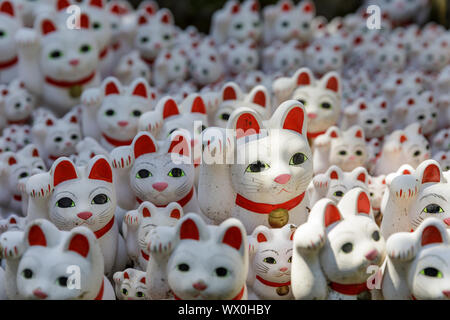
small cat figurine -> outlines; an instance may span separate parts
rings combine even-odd
[[[14,2],[5,0],[0,3],[0,31],[1,36],[0,53],[1,58],[0,65],[0,83],[4,84],[8,84],[18,76],[18,59],[17,47],[15,41],[15,36],[19,29],[21,28],[22,24],[14,7]]]
[[[439,151],[441,152],[437,152],[433,157],[434,160],[438,161],[443,171],[449,171],[450,169],[450,151]]]
[[[417,229],[422,221],[429,217],[435,217],[441,219],[446,225],[450,226],[450,207],[447,200],[450,184],[448,181],[449,177],[449,172],[443,172],[438,162],[434,160],[426,160],[419,165],[414,172],[396,175],[391,181],[387,180],[388,184],[382,203],[383,220],[381,226],[381,230],[384,237],[387,238],[395,232],[408,232]]]
[[[112,276],[115,271],[123,270],[127,261],[125,243],[117,228],[119,222],[115,220],[116,200],[116,194],[114,185],[112,167],[104,156],[95,156],[84,167],[76,167],[69,158],[62,157],[55,161],[49,172],[36,174],[29,178],[26,184],[26,191],[29,196],[28,216],[29,222],[41,217],[51,221],[61,230],[70,230],[78,226],[85,226],[93,232],[98,241],[104,257],[104,271],[107,276]]]
[[[449,237],[448,226],[439,219],[433,217],[429,217],[423,221],[417,229],[413,232],[401,232],[393,234],[387,241],[386,247],[387,255],[386,264],[384,271],[382,286],[382,293],[385,300],[448,300],[450,296],[450,287],[445,277],[448,272],[448,266],[450,262],[449,251],[450,242]]]
[[[24,125],[29,123],[31,119],[31,116],[36,104],[36,100],[34,96],[24,88],[24,83],[16,79],[11,82],[9,86],[5,88],[0,91],[0,113],[4,116],[6,120],[8,125]]]
[[[0,233],[3,233],[9,231],[24,231],[26,227],[26,222],[27,218],[25,217],[19,216],[15,214],[10,214],[9,216],[4,219],[0,219]]]
[[[449,150],[450,148],[450,128],[448,129],[443,129],[437,132],[433,138],[432,139],[432,147],[433,153],[435,153],[441,150]]]
[[[219,48],[225,67],[228,76],[236,79],[237,80],[241,78],[246,74],[258,68],[259,62],[259,56],[257,48],[256,43],[250,40],[240,43],[231,40]]]
[[[109,151],[116,147],[129,145],[138,131],[138,124],[140,116],[146,112],[153,109],[156,98],[156,94],[154,90],[150,88],[144,78],[137,78],[127,87],[123,87],[115,77],[109,77],[102,81],[101,88],[92,88],[83,92],[82,99],[83,103],[82,114],[83,121],[82,122],[84,135],[99,139],[103,147]]]
[[[148,289],[146,282],[146,272],[130,268],[126,268],[123,272],[116,272],[113,278],[115,285],[115,291],[116,295],[119,300],[149,300]]]
[[[312,178],[312,154],[306,138],[307,123],[305,109],[297,100],[287,100],[276,109],[270,120],[263,122],[258,114],[250,108],[238,108],[231,114],[227,128],[227,134],[219,128],[209,128],[203,134],[204,153],[200,171],[198,191],[200,206],[204,214],[218,224],[231,216],[240,219],[249,234],[259,225],[281,227],[288,223],[299,225],[306,220],[309,200],[305,191]],[[211,190],[217,190],[213,193],[220,196],[212,196]]]
[[[271,46],[266,47],[263,52],[263,70],[268,73],[279,73],[283,76],[288,76],[293,70],[297,70],[304,64],[305,58],[301,46],[297,40],[294,39],[286,43],[279,41],[274,42]]]
[[[86,137],[75,145],[76,153],[70,157],[73,162],[78,166],[86,166],[89,161],[97,155],[101,155],[107,158],[109,157],[109,152],[104,149],[96,140],[90,137]]]
[[[335,72],[330,72],[324,75],[320,80],[316,80],[311,70],[307,68],[300,68],[289,78],[282,77],[274,81],[272,87],[279,104],[288,99],[295,99],[302,103],[305,107],[308,117],[308,138],[313,139],[322,134],[330,127],[336,124],[339,118],[341,109],[341,81],[339,75]]]
[[[28,178],[34,174],[36,170],[40,170],[44,171],[46,167],[43,160],[40,156],[37,147],[31,144],[25,147],[21,150],[17,152],[5,152],[0,155],[0,186],[1,190],[0,205],[4,210],[9,210],[21,216],[26,216],[27,212],[27,197],[24,196],[19,188],[18,183]]]
[[[144,78],[149,84],[152,78],[152,74],[150,68],[146,62],[142,60],[140,56],[139,51],[133,50],[127,54],[122,56],[118,62],[115,70],[114,75],[123,85],[130,85],[132,81],[139,77]]]
[[[268,228],[264,226],[258,226],[249,237],[249,264],[250,264],[247,282],[250,300],[257,299],[292,300],[293,298],[291,287],[291,279],[290,275],[291,271],[293,238],[296,226],[291,224],[287,224],[281,228],[275,229]]]
[[[355,125],[344,131],[335,126],[329,127],[325,133],[317,137],[314,141],[314,174],[325,172],[330,165],[337,165],[344,171],[351,171],[357,167],[363,166],[366,162],[368,155],[365,139],[364,130],[359,126]]]
[[[191,144],[187,132],[181,131],[175,131],[163,141],[157,142],[149,132],[138,133],[130,146],[124,146],[113,149],[111,153],[111,159],[117,180],[116,184],[118,201],[119,206],[126,210],[134,210],[141,202],[148,201],[157,206],[165,206],[172,202],[178,202],[185,212],[200,212],[198,204],[194,182],[195,171],[191,158]]]
[[[231,218],[217,226],[205,224],[198,214],[190,213],[179,220],[175,227],[166,227],[160,226],[153,229],[148,238],[148,246],[151,257],[147,270],[147,282],[149,286],[150,295],[152,299],[168,299],[170,290],[176,300],[191,300],[195,299],[210,300],[247,300],[247,294],[246,280],[248,269],[248,248],[247,237],[244,227],[239,220]]]
[[[162,91],[167,91],[171,85],[176,87],[184,81],[188,75],[189,70],[188,67],[188,57],[185,51],[181,49],[177,48],[173,48],[160,51],[156,59],[153,70],[153,82],[156,88]]]
[[[305,61],[310,70],[316,75],[320,77],[324,75],[329,72],[334,71],[341,73],[343,67],[344,61],[344,54],[340,46],[334,44],[328,40],[318,39],[308,47],[305,51]]]
[[[371,203],[372,209],[377,223],[380,227],[382,218],[381,207],[381,202],[385,191],[387,186],[386,183],[386,175],[381,175],[379,176],[369,176],[368,183],[368,187]]]
[[[57,158],[64,156],[69,156],[76,152],[75,145],[82,139],[79,118],[76,112],[73,111],[68,113],[63,117],[59,119],[49,114],[43,121],[39,121],[32,127],[33,139],[37,146],[47,166],[50,167]]]
[[[368,192],[368,184],[369,176],[367,170],[363,167],[358,167],[349,172],[344,172],[337,165],[333,165],[324,173],[315,175],[308,189],[308,193],[310,194],[310,203],[311,207],[319,200],[325,197],[332,200],[338,204],[345,194],[345,193],[354,188],[359,187]]]
[[[17,32],[16,39],[19,56],[18,72],[20,78],[25,84],[26,89],[41,99],[44,104],[52,108],[55,113],[62,115],[78,104],[83,90],[90,87],[98,86],[100,79],[97,71],[99,50],[95,38],[90,29],[90,21],[87,13],[81,13],[80,18],[80,29],[72,30],[58,24],[55,18],[44,15],[37,19],[35,29],[22,28]]]
[[[50,222],[44,219],[38,219],[28,224],[26,231],[9,231],[0,235],[0,246],[2,254],[2,258],[6,260],[6,292],[9,299],[64,300],[74,299],[81,300],[115,300],[114,290],[108,279],[103,275],[104,269],[104,261],[98,241],[92,231],[85,227],[81,226],[68,231],[60,231]],[[80,277],[78,280],[73,278],[74,273]]]
[[[151,230],[158,226],[174,226],[183,215],[183,208],[176,202],[172,202],[164,207],[157,207],[150,202],[144,200],[136,210],[129,211],[125,214],[123,223],[127,227],[123,226],[122,228],[127,248],[128,255],[134,263],[135,267],[146,271],[149,258],[149,254],[147,250],[147,237]]]
[[[20,150],[29,144],[34,140],[32,135],[30,125],[19,125],[13,124],[3,129],[3,135],[7,140],[15,145],[15,150],[11,149],[10,151],[18,151]]]
[[[373,217],[369,198],[365,191],[358,187],[347,192],[338,205],[329,199],[320,199],[313,208],[306,223],[298,227],[293,238],[293,253],[291,278],[293,294],[296,300],[311,299],[354,300],[360,299],[371,300],[371,294],[367,285],[370,273],[367,272],[369,266],[381,266],[385,257],[385,242]]]

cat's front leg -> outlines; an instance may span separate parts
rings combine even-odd
[[[34,94],[40,96],[42,93],[42,87],[43,81],[39,63],[40,51],[40,38],[38,34],[35,30],[27,28],[22,28],[16,33],[15,38],[16,44],[17,44],[19,60],[18,69],[19,78],[24,82],[27,88]]]
[[[4,233],[0,237],[0,257],[6,261],[5,276],[6,281],[5,286],[6,293],[9,299],[18,299],[18,294],[17,285],[16,281],[19,263],[22,256],[24,252],[26,247],[24,241],[24,231],[9,231]]]
[[[26,183],[26,192],[29,197],[28,203],[27,218],[28,223],[40,218],[50,220],[49,215],[49,203],[51,196],[53,192],[53,183],[50,174],[47,172],[32,175]]]
[[[130,181],[130,171],[133,165],[134,161],[134,156],[129,146],[122,146],[116,148],[111,151],[110,157],[112,166],[114,170],[114,182],[116,187],[117,193],[117,202],[120,207],[126,210],[131,210],[135,209],[137,203],[136,196],[133,192],[131,188]]]
[[[327,172],[325,171],[330,167],[329,161],[329,156],[331,145],[331,141],[327,134],[323,134],[319,136],[314,140],[314,145],[313,162],[314,164],[313,168],[315,174]]]
[[[89,88],[84,91],[81,97],[82,107],[82,131],[84,136],[89,136],[99,140],[101,135],[97,121],[98,121],[97,116],[98,110],[102,103],[104,96],[102,92],[99,88]]]
[[[136,262],[138,261],[139,254],[138,233],[138,229],[140,222],[140,213],[136,210],[131,210],[126,213],[124,217],[124,223],[126,224],[126,228],[127,232],[126,231],[125,241],[128,255],[130,259]]]

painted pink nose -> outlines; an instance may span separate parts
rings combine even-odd
[[[153,188],[160,192],[161,192],[167,188],[168,187],[168,183],[164,182],[157,182],[152,185]]]
[[[448,298],[450,298],[450,290],[445,290],[447,291],[443,291],[443,294]]]
[[[283,267],[279,269],[281,272],[284,272],[288,270],[288,268],[287,267]]]
[[[65,145],[69,147],[73,145],[72,144],[71,142],[66,142]]]
[[[118,125],[122,127],[124,127],[128,125],[128,122],[126,121],[118,121]]]
[[[36,297],[40,299],[44,299],[47,298],[48,295],[39,289],[35,289],[33,292],[33,293]]]
[[[70,65],[75,66],[79,64],[79,60],[77,59],[73,59],[69,61]]]
[[[352,156],[349,157],[349,160],[352,161],[356,159],[356,157],[352,155]]]
[[[370,261],[371,261],[375,260],[378,256],[378,251],[374,249],[374,250],[371,251],[365,255],[366,259]]]
[[[292,175],[287,174],[283,174],[278,176],[273,180],[276,182],[280,184],[285,184],[290,180],[291,176]]]
[[[308,118],[313,119],[315,119],[317,116],[317,114],[313,113],[309,113],[307,114]]]
[[[445,224],[448,224],[446,225],[450,226],[450,218],[447,218],[443,220]]]
[[[202,291],[206,289],[207,287],[207,285],[202,282],[196,282],[198,283],[194,283],[193,286],[196,290]]]
[[[81,212],[76,215],[81,219],[86,220],[88,220],[92,215],[92,213],[90,212]]]
[[[161,44],[160,43],[156,43],[155,45],[156,49],[160,49],[161,48]]]

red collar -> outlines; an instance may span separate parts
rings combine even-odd
[[[346,295],[357,295],[365,291],[369,291],[368,287],[366,282],[359,284],[341,284],[333,282],[331,282],[330,285],[331,289],[332,289],[337,292]]]
[[[49,84],[59,87],[66,88],[68,88],[79,85],[83,85],[89,82],[95,77],[96,74],[95,70],[93,73],[86,77],[77,81],[72,81],[74,82],[69,81],[59,80],[54,79],[47,76],[45,77],[45,81]]]
[[[94,299],[95,300],[102,300],[104,291],[104,278],[103,278],[101,287],[98,294]]]
[[[18,201],[22,201],[22,196],[20,195],[15,194],[14,197],[13,195],[14,200]]]
[[[241,300],[244,294],[245,289],[245,285],[244,285],[239,293],[232,299],[230,300]],[[176,294],[172,292],[175,299],[176,300],[182,300],[182,299],[175,295]]]
[[[142,250],[141,249],[141,254],[144,259],[148,261],[149,259],[149,255],[148,255]]]
[[[102,137],[110,144],[116,147],[123,146],[127,146],[131,144],[133,140],[127,140],[125,141],[117,140],[106,135],[107,134],[102,133]]]
[[[102,59],[100,60],[104,59],[108,52],[108,47],[106,46],[99,54],[99,59]]]
[[[177,202],[180,206],[184,207],[191,199],[193,195],[194,191],[194,187],[192,187],[191,191],[184,197],[181,199],[177,201],[174,202]],[[140,204],[144,201],[137,197],[136,198],[137,202]],[[167,205],[154,205],[157,207],[164,207]]]
[[[256,274],[256,279],[258,280],[265,285],[272,287],[278,287],[287,286],[291,285],[291,281],[290,281],[283,283],[272,282],[264,279],[261,277],[257,275]]]
[[[18,56],[16,56],[11,59],[11,60],[3,62],[0,62],[0,69],[5,69],[10,67],[14,65],[18,62]]]
[[[47,157],[51,160],[56,161],[59,157],[60,156],[56,156],[50,155]]]
[[[28,118],[20,120],[12,120],[8,121],[8,125],[24,125],[28,123],[30,119],[30,117],[28,117]]]
[[[121,45],[120,41],[117,42],[112,44],[112,48],[115,52],[116,51],[121,47]]]
[[[417,298],[413,295],[411,295],[411,299],[413,300],[417,300]]]
[[[323,131],[319,132],[307,132],[307,138],[309,139],[313,139],[320,135],[325,134],[326,131]]]
[[[305,195],[305,191],[303,193],[297,196],[290,200],[280,204],[273,204],[257,203],[247,199],[238,194],[237,195],[235,203],[240,207],[252,212],[257,213],[264,214],[268,214],[276,209],[283,209],[290,210],[298,206],[302,201]]]
[[[98,240],[100,238],[105,234],[113,227],[114,223],[114,215],[111,220],[102,228],[94,232],[95,235]]]
[[[149,59],[150,58],[146,58],[142,56],[141,55],[141,59],[145,62],[150,65],[153,65],[155,60],[155,58]]]

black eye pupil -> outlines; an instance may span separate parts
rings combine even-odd
[[[63,287],[67,287],[68,278],[66,277],[59,277],[58,280],[58,284]]]
[[[305,155],[301,153],[297,153],[293,155],[292,159],[292,163],[293,165],[297,165],[301,164],[305,162]]]
[[[356,155],[360,156],[364,153],[362,151],[358,150],[356,151]]]
[[[138,171],[138,174],[140,178],[145,178],[149,177],[150,173],[149,171],[145,169],[142,169]]]
[[[235,27],[236,29],[240,29],[244,26],[241,24],[236,24]]]
[[[93,24],[93,28],[96,29],[97,29],[101,27],[101,24],[97,22],[94,22]]]
[[[258,160],[254,163],[250,164],[250,171],[253,172],[261,172],[263,168],[265,168],[264,162],[263,164],[262,162]]]
[[[288,27],[289,26],[289,22],[288,21],[284,21],[283,23],[282,21],[282,26],[284,27]]]
[[[387,119],[382,119],[382,123],[386,123],[387,121]]]
[[[128,290],[126,289],[122,289],[122,293],[126,295],[128,294]]]
[[[23,272],[23,276],[27,279],[30,279],[33,275],[33,271],[29,269],[25,269]]]
[[[189,265],[188,265],[184,263],[183,263],[179,265],[178,266],[179,271],[181,271],[185,272],[189,271],[190,268]]]
[[[335,194],[336,196],[341,197],[345,194],[341,191],[336,191]]]
[[[421,115],[417,118],[420,120],[426,119],[425,118],[425,116],[423,115]]]
[[[88,52],[90,50],[90,46],[88,45],[84,45],[81,47],[81,51],[84,52]]]
[[[380,240],[380,235],[378,231],[375,231],[372,235],[373,240],[378,241]]]
[[[373,122],[374,121],[370,119],[365,122],[368,124],[372,124]]]
[[[28,176],[28,173],[26,172],[24,172],[19,175],[20,178],[24,178]]]
[[[428,213],[435,214],[440,212],[441,208],[439,205],[435,204],[430,204],[426,206],[426,212]]]
[[[2,30],[0,32],[0,37],[6,36],[5,35],[6,33]]]
[[[103,204],[107,203],[108,199],[107,195],[103,194],[99,194],[97,195],[93,198],[93,202],[96,204]]]
[[[78,136],[74,134],[74,135],[71,136],[71,139],[75,140],[79,137]]]
[[[330,109],[331,108],[331,104],[327,102],[325,102],[321,104],[321,107],[325,109]]]
[[[426,276],[433,277],[437,277],[439,272],[436,268],[430,267],[424,269],[424,273]]]
[[[171,38],[170,35],[164,35],[164,39],[167,40],[169,40]]]
[[[420,151],[416,151],[415,153],[414,151],[414,156],[416,156],[416,157],[420,155],[421,152]]]
[[[137,110],[134,110],[133,112],[133,116],[139,117],[141,115],[141,111]]]
[[[228,120],[230,116],[231,115],[227,113],[223,113],[221,116],[222,119],[224,120]]]
[[[143,297],[143,293],[141,292],[137,292],[137,297]]]
[[[268,257],[264,259],[265,262],[271,264],[275,264],[276,260],[272,257]]]
[[[342,251],[345,253],[349,253],[353,250],[353,246],[352,243],[345,243],[342,247]]]
[[[226,276],[228,272],[226,268],[222,267],[220,267],[215,270],[217,275],[217,276],[222,277]]]
[[[202,125],[201,127],[201,131],[204,131],[206,128],[206,126]]]
[[[173,177],[181,177],[183,173],[183,170],[179,168],[173,168],[171,171]]]
[[[109,109],[104,113],[108,116],[110,116],[114,115],[115,112],[113,111],[115,110]]]
[[[343,150],[338,153],[341,155],[345,155],[348,153],[344,150]]]
[[[73,200],[67,197],[63,197],[57,201],[57,206],[63,208],[67,208],[72,206],[73,202]]]
[[[51,58],[58,58],[62,55],[61,51],[57,50],[53,51],[50,53]]]
[[[62,138],[61,137],[57,137],[53,140],[56,142],[61,142],[62,140]]]

